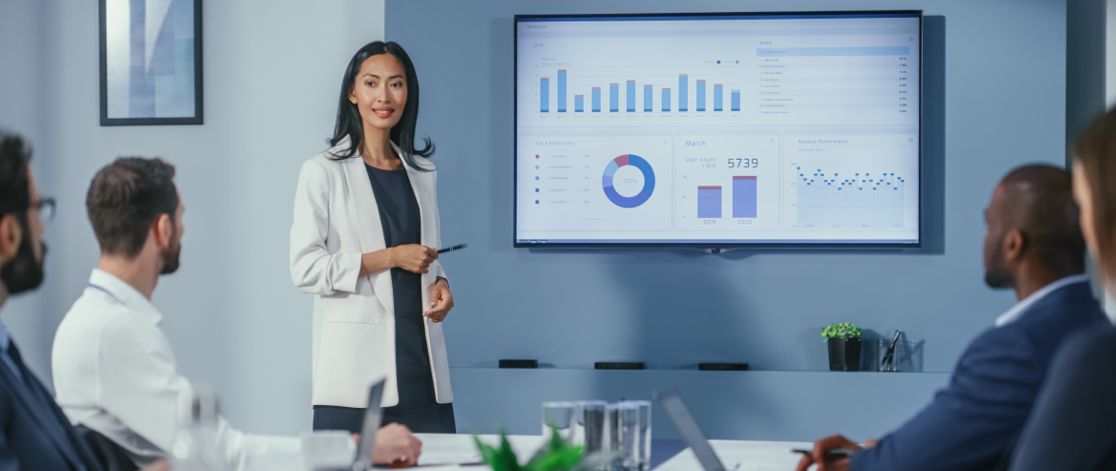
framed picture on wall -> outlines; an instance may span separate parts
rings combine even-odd
[[[201,0],[100,0],[100,122],[101,126],[143,125],[203,124]]]

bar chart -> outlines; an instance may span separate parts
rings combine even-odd
[[[733,206],[732,218],[753,218],[757,217],[757,176],[733,176],[733,198],[732,202]]]
[[[725,97],[726,83],[703,78],[695,79],[691,88],[690,74],[683,73],[676,75],[676,82],[668,86],[661,80],[650,82],[631,79],[609,82],[572,91],[573,109],[567,107],[571,94],[569,69],[557,69],[553,75],[538,77],[538,112],[547,114],[562,113],[586,113],[584,102],[586,94],[590,96],[591,104],[588,113],[611,113],[624,114],[661,112],[694,113],[740,113],[742,88],[728,88],[728,104]],[[601,108],[602,94],[607,94],[608,107]],[[655,106],[656,100],[660,106]]]
[[[757,176],[732,176],[730,201],[732,218],[756,218],[758,214]],[[697,190],[697,218],[702,219],[713,219],[722,218],[724,214],[724,185],[698,185]]]
[[[697,186],[697,202],[698,206],[697,211],[697,217],[705,219],[710,218],[718,218],[722,217],[722,186],[714,186]]]

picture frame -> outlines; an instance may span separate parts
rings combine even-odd
[[[199,125],[204,123],[203,114],[202,0],[99,0],[100,126],[151,125]]]

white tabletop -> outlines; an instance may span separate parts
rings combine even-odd
[[[465,434],[442,434],[416,433],[416,437],[422,441],[422,450],[419,460],[419,464],[425,470],[479,469],[475,466],[460,466],[460,464],[467,464],[480,462],[481,458],[473,439],[473,435]],[[509,435],[508,439],[510,444],[517,455],[524,459],[534,453],[543,442],[541,436],[523,435]],[[477,435],[486,444],[497,446],[500,439],[498,435]]]
[[[811,448],[813,444],[808,442],[790,442],[711,440],[711,445],[727,469],[732,470],[738,463],[740,471],[784,471],[793,470],[800,456],[791,452],[792,448]],[[480,457],[470,434],[415,434],[423,443],[419,464],[426,470],[482,469],[475,466],[461,466],[454,463],[467,463],[480,461]],[[655,469],[664,471],[701,470],[700,466],[691,450],[686,449]],[[525,460],[543,443],[542,436],[512,435],[508,440],[518,456]],[[499,437],[495,435],[480,435],[481,440],[491,445],[498,445]]]
[[[813,443],[807,442],[746,441],[728,440],[710,440],[710,444],[727,470],[739,469],[741,471],[789,471],[793,470],[801,458],[799,454],[789,451],[794,448],[812,449]],[[691,449],[688,448],[661,465],[655,470],[670,471],[689,471],[702,469]]]

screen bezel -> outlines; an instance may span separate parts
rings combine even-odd
[[[924,180],[925,164],[923,157],[923,142],[924,20],[923,10],[851,10],[844,11],[716,12],[660,13],[559,14],[518,14],[514,16],[512,33],[513,39],[513,207],[512,239],[514,248],[683,248],[716,249],[751,248],[762,249],[849,249],[918,249],[923,247],[925,236]],[[520,241],[518,234],[518,175],[519,171],[518,140],[519,119],[518,112],[518,33],[521,22],[551,20],[613,19],[619,21],[630,19],[657,19],[668,18],[691,19],[699,18],[720,19],[728,17],[794,18],[809,17],[853,18],[860,17],[889,17],[912,17],[918,19],[918,44],[919,56],[918,91],[919,108],[918,125],[918,194],[917,198],[918,222],[917,240],[912,242],[898,241],[805,241],[752,242],[748,241],[714,242],[689,241],[681,242],[668,242],[652,241],[644,242],[622,241],[561,242]]]

